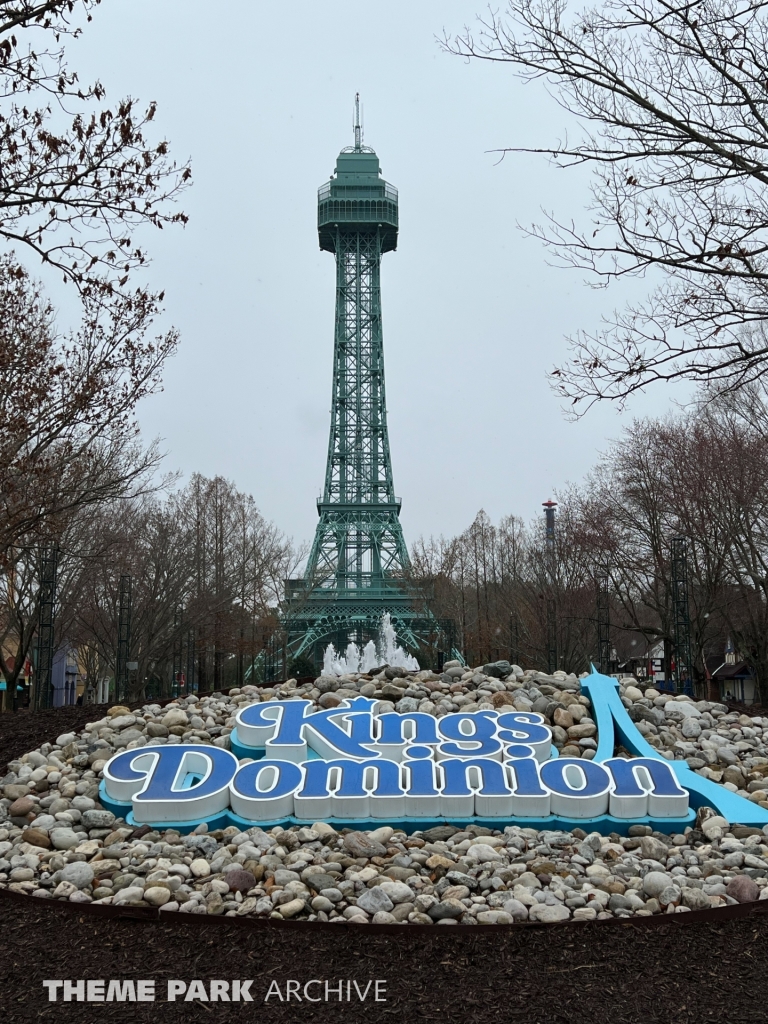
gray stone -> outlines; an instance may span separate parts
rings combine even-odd
[[[63,850],[70,849],[79,844],[82,839],[72,829],[64,827],[52,829],[49,835],[52,845],[54,849]]]
[[[151,906],[159,907],[168,903],[171,898],[171,894],[169,890],[163,886],[156,886],[152,885],[144,890],[143,899]]]
[[[419,707],[419,700],[413,697],[404,697],[396,703],[395,707],[398,712],[402,714],[414,712],[418,711]]]
[[[528,908],[517,899],[508,899],[503,905],[504,912],[510,916],[514,920],[528,920]]]
[[[129,886],[120,890],[115,896],[112,904],[117,905],[129,902],[133,902],[144,899],[144,890],[142,886]]]
[[[87,829],[110,828],[115,820],[115,816],[112,812],[102,809],[92,809],[84,811],[82,818],[82,824]]]
[[[530,910],[529,916],[531,920],[535,920],[541,923],[555,923],[570,919],[570,912],[568,908],[558,902],[557,904],[551,906],[544,904],[538,904]]]
[[[434,904],[426,911],[429,917],[436,922],[446,919],[456,919],[462,916],[466,909],[464,904],[454,899],[448,899]]]
[[[305,905],[303,900],[298,898],[277,907],[277,910],[283,918],[292,918],[305,909]]]
[[[476,918],[478,924],[483,925],[512,924],[512,918],[501,910],[487,910],[478,912]]]
[[[474,890],[477,888],[477,879],[473,879],[471,874],[467,874],[463,871],[448,871],[445,878],[456,886],[465,886],[469,889]]]
[[[57,822],[52,814],[39,814],[34,819],[34,827],[37,829],[44,829],[48,831],[56,826]]]
[[[61,872],[61,880],[67,881],[79,889],[83,889],[90,885],[94,877],[94,872],[91,866],[84,862],[75,861],[65,865]]]
[[[396,905],[391,913],[397,922],[406,922],[411,914],[415,911],[415,907],[414,903],[405,903]]]
[[[316,830],[305,827],[301,827],[296,834],[297,839],[302,843],[312,842],[318,839],[320,835]]]
[[[79,811],[84,812],[91,810],[95,808],[95,802],[92,798],[79,794],[72,799],[71,806]]]
[[[578,845],[577,850],[578,855],[585,859],[587,861],[588,865],[593,863],[595,858],[595,851],[591,845],[588,842],[584,841]]]
[[[682,891],[682,904],[693,910],[711,909],[711,904],[708,895],[701,889],[683,886]]]
[[[390,826],[384,826],[368,832],[369,840],[386,844],[391,838],[395,830]]]
[[[137,720],[136,716],[132,714],[114,716],[110,721],[110,728],[120,731],[136,724]]]
[[[394,701],[397,701],[403,697],[405,684],[398,681],[397,685],[394,681],[388,681],[382,688],[382,696],[390,698]]]
[[[344,837],[343,844],[351,857],[365,857],[370,858],[374,856],[382,856],[386,855],[387,849],[384,845],[371,839],[364,832],[350,832]]]
[[[658,895],[658,902],[663,909],[671,904],[678,904],[681,899],[681,890],[674,884],[665,887]]]
[[[668,847],[663,841],[652,836],[644,836],[641,840],[641,851],[643,859],[648,859],[664,863],[668,855]]]
[[[3,790],[5,798],[9,799],[13,801],[20,799],[27,795],[31,788],[25,783],[6,783]]]
[[[608,907],[611,911],[622,910],[627,910],[631,909],[631,903],[629,899],[620,894],[612,894],[608,902]]]
[[[315,688],[322,694],[335,691],[339,686],[339,682],[336,677],[322,676],[315,681]]]
[[[703,887],[703,892],[709,896],[722,896],[726,895],[726,886],[721,882],[719,883],[705,884]]]
[[[657,897],[662,893],[665,888],[671,885],[673,881],[672,876],[665,872],[655,871],[649,871],[643,879],[643,890],[648,896]]]
[[[191,835],[183,837],[183,846],[200,852],[203,857],[211,857],[217,849],[217,844],[215,839],[208,835],[204,834],[198,835]]]
[[[10,874],[10,880],[14,882],[31,881],[34,877],[35,873],[33,869],[28,867],[18,867],[13,869]]]
[[[83,904],[92,902],[92,896],[82,891],[78,890],[70,895],[69,900],[70,902]]]
[[[280,886],[284,886],[293,881],[300,881],[301,879],[299,873],[291,870],[282,868],[275,871],[274,878],[275,885]]]
[[[309,888],[318,893],[327,888],[334,888],[337,881],[336,877],[320,870],[309,873],[302,872],[302,879]]]
[[[415,899],[415,894],[412,888],[403,882],[390,881],[379,884],[381,889],[395,905],[410,902]]]
[[[384,911],[388,912],[393,909],[394,903],[381,886],[374,886],[374,887],[363,891],[357,898],[357,906],[369,914],[374,915],[380,911]]]
[[[398,923],[396,918],[391,914],[385,911],[378,911],[373,917],[372,923],[377,924],[386,924],[390,925]]]
[[[500,679],[505,678],[512,673],[512,666],[509,661],[502,660],[497,662],[484,665],[481,671],[487,676]]]
[[[687,701],[669,701],[665,707],[665,712],[670,712],[674,715],[683,716],[687,719],[692,718],[700,718],[702,713],[694,704]]]
[[[662,708],[648,708],[640,704],[633,704],[628,710],[628,714],[631,720],[635,722],[645,721],[658,727],[665,724],[665,716]]]
[[[128,728],[120,733],[114,740],[114,745],[116,749],[127,745],[135,740],[144,739],[144,734],[142,730],[135,728]]]
[[[421,837],[427,842],[433,843],[440,842],[444,842],[460,832],[461,830],[455,826],[449,825],[439,825],[422,832]]]

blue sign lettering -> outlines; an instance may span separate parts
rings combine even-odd
[[[768,812],[692,771],[684,761],[666,761],[642,738],[618,696],[617,681],[593,671],[581,684],[591,702],[599,734],[594,760],[558,757],[544,716],[531,712],[483,710],[435,717],[419,712],[374,714],[376,702],[360,696],[331,709],[314,712],[311,701],[270,701],[241,707],[230,739],[231,752],[212,745],[158,744],[118,753],[105,766],[99,795],[103,805],[132,822],[164,823],[190,829],[203,820],[217,824],[292,823],[326,820],[360,825],[387,821],[411,831],[439,821],[481,821],[500,828],[513,821],[539,828],[572,828],[581,823],[601,832],[624,831],[634,820],[677,832],[693,821],[695,808],[707,803],[731,821],[761,826],[768,823]],[[630,758],[613,756],[616,742],[632,753]]]

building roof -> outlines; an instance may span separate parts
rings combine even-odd
[[[737,678],[741,679],[752,678],[753,674],[752,670],[746,662],[741,661],[734,664],[722,663],[716,670],[711,673],[713,678],[719,681],[724,681]]]

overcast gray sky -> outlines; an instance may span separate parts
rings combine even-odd
[[[112,101],[126,93],[159,103],[157,121],[178,158],[192,157],[195,184],[182,201],[191,223],[144,239],[154,256],[149,281],[165,288],[168,320],[182,331],[181,351],[167,366],[164,393],[145,402],[140,415],[145,434],[162,436],[169,468],[225,475],[254,495],[263,513],[298,541],[311,539],[316,523],[315,499],[323,485],[330,408],[334,290],[334,257],[317,249],[316,190],[331,174],[339,148],[351,143],[353,93],[361,91],[365,114],[365,142],[378,151],[385,178],[400,190],[399,250],[384,257],[382,276],[388,413],[396,492],[403,497],[402,522],[409,545],[421,534],[454,534],[468,525],[481,506],[495,519],[510,512],[529,518],[556,489],[581,478],[624,420],[609,408],[596,409],[576,425],[565,420],[544,376],[565,355],[565,333],[594,325],[621,300],[621,293],[590,290],[578,273],[547,267],[545,250],[515,228],[539,218],[541,207],[584,221],[588,175],[556,171],[541,158],[510,156],[501,162],[491,151],[507,145],[545,143],[574,125],[540,85],[524,86],[503,66],[464,62],[441,51],[434,36],[459,30],[483,8],[481,0],[265,2],[261,0],[104,0],[80,41],[70,44],[70,61],[85,78],[100,77]],[[663,388],[634,402],[633,414],[658,413],[668,407],[674,393]]]

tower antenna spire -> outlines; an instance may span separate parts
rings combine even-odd
[[[355,122],[354,126],[355,138],[355,151],[361,151],[362,141],[362,131],[360,119],[360,96],[358,91],[355,97]]]

